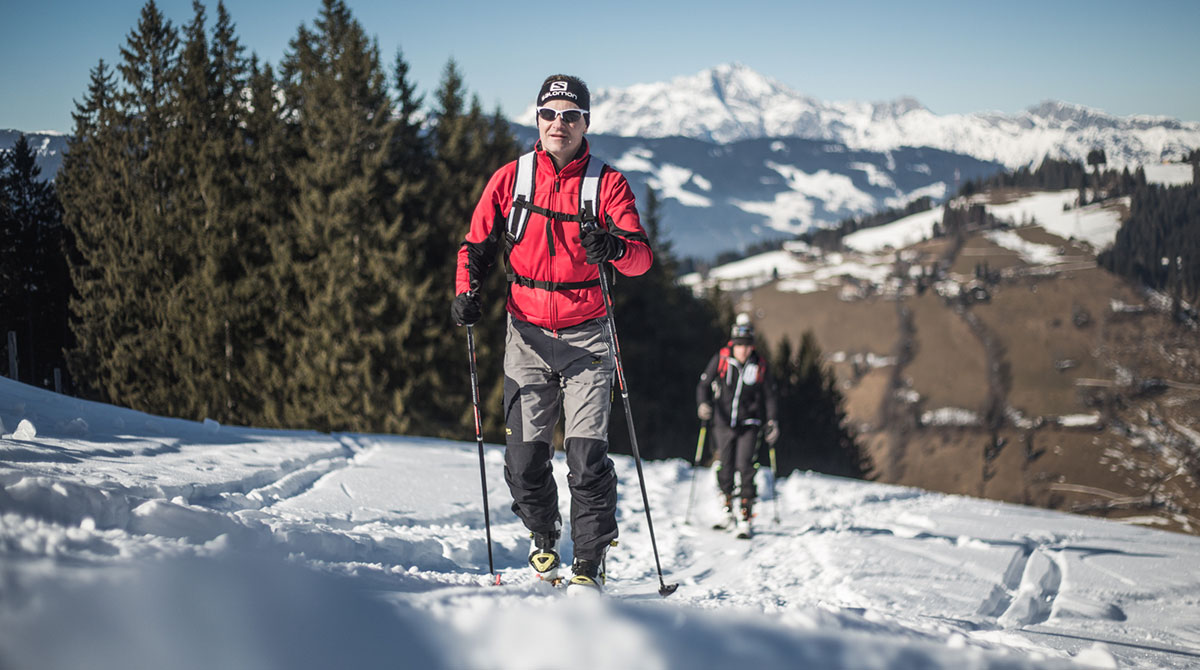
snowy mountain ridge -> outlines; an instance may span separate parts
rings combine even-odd
[[[925,195],[938,202],[954,193],[961,182],[991,175],[1003,169],[1000,164],[935,149],[906,147],[888,152],[852,150],[834,142],[794,138],[740,140],[724,144],[684,137],[647,138],[589,134],[593,154],[620,170],[640,199],[648,187],[656,190],[661,200],[665,234],[679,254],[707,259],[725,250],[744,247],[766,239],[790,238],[813,227],[825,227],[848,217],[903,206]],[[538,132],[529,126],[513,126],[522,146],[533,146]]]
[[[836,142],[854,150],[884,152],[904,147],[928,147],[1002,163],[1011,168],[1040,162],[1046,156],[1083,161],[1093,148],[1104,148],[1110,165],[1134,165],[1176,159],[1186,150],[1200,146],[1200,123],[1143,115],[1119,117],[1094,108],[1058,101],[1045,101],[1015,115],[996,112],[938,115],[910,96],[883,102],[826,102],[801,93],[746,66],[736,63],[722,65],[666,82],[638,84],[622,89],[601,89],[593,94],[591,133],[645,138],[686,137],[720,144],[759,138],[799,138]],[[532,106],[516,120],[525,123],[534,116]]]
[[[45,181],[53,180],[61,166],[70,139],[68,135],[54,131],[44,131],[26,132],[10,129],[0,129],[0,152],[10,151],[16,143],[19,137],[24,134],[30,147],[34,151],[36,164],[42,169],[40,178]]]

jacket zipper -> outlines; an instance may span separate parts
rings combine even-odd
[[[548,246],[548,251],[550,259],[549,266],[551,282],[556,276],[553,260],[556,254],[553,236],[553,227],[556,220],[552,217],[547,217],[546,228],[546,238]],[[551,324],[555,327],[555,336],[557,339],[557,316],[553,296],[553,292],[549,292],[547,297],[548,311],[550,315]],[[560,181],[559,177],[556,173],[552,193],[558,193],[560,189]],[[548,203],[550,211],[557,211],[554,208],[556,198],[552,197]]]

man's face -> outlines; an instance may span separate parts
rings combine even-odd
[[[751,350],[751,345],[745,344],[735,344],[732,348],[732,353],[735,359],[742,363],[746,362]]]
[[[553,156],[561,167],[571,160],[580,148],[587,125],[586,118],[581,118],[574,123],[567,123],[562,116],[557,116],[551,121],[547,121],[538,116],[537,121],[541,143],[544,150]],[[574,102],[561,99],[553,99],[541,106],[557,110],[580,109]]]

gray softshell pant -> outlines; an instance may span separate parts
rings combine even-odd
[[[514,500],[512,510],[532,532],[552,532],[560,523],[556,482],[552,475],[554,429],[561,413],[565,420],[564,437],[571,502],[571,528],[575,559],[600,560],[611,541],[617,537],[616,510],[616,475],[608,451],[607,435],[611,406],[614,366],[607,344],[604,321],[597,319],[554,332],[509,316],[506,338],[504,400],[506,432],[505,477]]]

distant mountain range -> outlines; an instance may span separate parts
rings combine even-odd
[[[51,132],[37,132],[35,133],[25,133],[27,141],[36,153],[36,163],[41,169],[41,176],[45,181],[54,179],[61,164],[66,151],[69,137],[63,134]],[[23,131],[0,128],[0,151],[10,150],[16,143]]]
[[[850,149],[884,152],[906,147],[924,146],[1001,163],[1011,168],[1040,162],[1045,156],[1083,160],[1091,149],[1104,148],[1110,165],[1120,166],[1178,160],[1185,151],[1200,147],[1200,122],[1184,122],[1164,117],[1137,116],[1117,117],[1096,109],[1049,100],[1016,115],[987,112],[964,115],[937,115],[910,97],[879,103],[821,101],[798,92],[741,64],[723,65],[663,83],[641,84],[622,89],[601,89],[592,96],[593,133],[648,138],[681,136],[722,144],[746,139],[789,137],[835,142]],[[533,119],[532,105],[519,120]]]
[[[816,100],[739,64],[723,65],[671,81],[595,91],[592,104],[594,120],[588,132],[596,154],[626,174],[640,198],[652,186],[663,198],[663,228],[679,254],[707,258],[766,239],[791,237],[810,228],[831,225],[843,219],[902,206],[924,195],[938,201],[951,196],[962,182],[1009,168],[1038,163],[1046,156],[1083,161],[1093,148],[1104,148],[1110,167],[1176,161],[1188,150],[1200,147],[1200,123],[1145,116],[1117,117],[1104,112],[1062,102],[1045,102],[1020,114],[936,115],[911,97],[882,103],[833,103]],[[67,139],[64,135],[32,134],[29,139],[38,150],[44,176],[52,178],[61,162]],[[514,122],[514,131],[525,146],[533,145],[537,130]],[[19,133],[0,129],[0,150],[11,146]],[[528,123],[534,116],[532,106],[517,119]]]
[[[724,65],[666,82],[595,91],[591,104],[594,121],[589,129],[595,153],[628,175],[639,197],[648,184],[658,190],[665,200],[663,223],[668,237],[680,254],[704,257],[766,239],[788,236],[844,219],[904,205],[924,195],[937,201],[953,195],[959,183],[1009,168],[1038,163],[1046,156],[1084,161],[1090,150],[1103,147],[1110,167],[1179,160],[1186,151],[1200,146],[1200,124],[1156,117],[1116,117],[1097,110],[1059,102],[1046,102],[1019,115],[992,113],[938,116],[910,97],[882,103],[829,103],[806,96],[743,65]],[[533,127],[515,126],[526,145],[537,139]],[[527,122],[535,116],[532,105],[517,119]]]
[[[769,239],[791,238],[815,226],[826,226],[847,218],[892,207],[899,208],[926,194],[936,202],[952,195],[957,183],[1003,170],[1000,164],[935,149],[906,147],[886,152],[854,150],[837,143],[796,138],[750,139],[721,144],[684,137],[645,138],[588,134],[594,154],[623,172],[640,200],[651,186],[661,198],[663,232],[679,255],[705,258]],[[538,136],[532,127],[514,125],[514,130],[524,146],[532,146]]]

